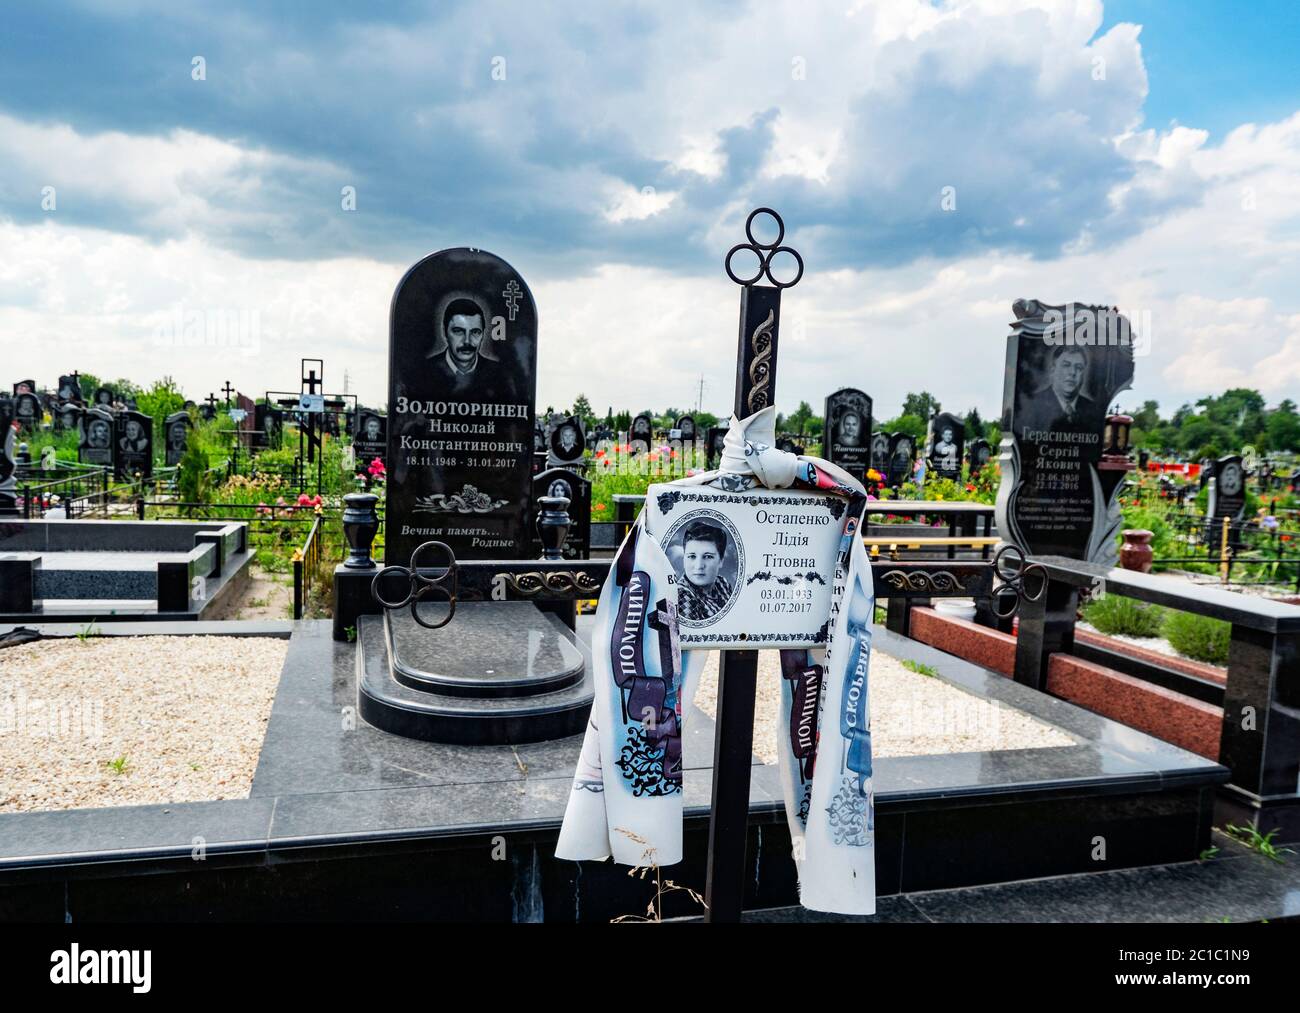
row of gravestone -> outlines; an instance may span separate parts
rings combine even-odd
[[[114,409],[97,405],[86,408],[70,400],[59,405],[57,418],[61,429],[74,430],[78,433],[78,458],[80,462],[110,468],[118,480],[152,476],[153,470],[153,419],[140,411],[126,408]],[[0,416],[7,428],[16,422],[23,429],[29,416],[24,412],[24,400],[31,394],[21,393],[16,398],[0,397]]]
[[[404,563],[421,542],[438,539],[466,558],[524,558],[531,549],[534,455],[541,452],[535,420],[537,314],[527,284],[507,262],[482,250],[460,248],[429,255],[407,271],[395,294],[391,317],[387,447],[386,560]],[[1003,419],[1005,466],[997,509],[1000,532],[1029,552],[1102,559],[1113,553],[1125,456],[1104,455],[1105,407],[1133,378],[1133,354],[1127,321],[1107,307],[1057,306],[1022,300],[1013,305],[1016,318],[1008,343]],[[904,433],[887,439],[884,460],[872,458],[871,401],[862,391],[840,390],[827,399],[823,454],[859,475],[880,462],[897,482],[910,470],[916,444]],[[931,423],[930,458],[936,474],[959,477],[965,440],[961,419],[941,413]],[[1076,341],[1078,327],[1099,322],[1113,328],[1123,340],[1099,344],[1092,328]],[[653,422],[644,412],[633,421],[628,438],[651,445]],[[564,426],[553,426],[546,450],[551,455]],[[975,466],[984,464],[989,447],[978,447]],[[573,517],[588,518],[588,510],[574,502]],[[575,424],[571,450],[585,434]],[[715,452],[716,428],[705,445]]]
[[[387,561],[406,562],[419,543],[439,539],[465,558],[523,558],[532,552],[533,529],[529,512],[536,496],[534,480],[537,314],[529,288],[510,264],[485,251],[461,248],[432,254],[407,271],[393,300],[390,339],[389,414],[370,435],[385,435],[387,477]],[[1133,379],[1133,355],[1125,320],[1108,307],[1053,306],[1018,300],[1008,348],[1003,420],[1005,464],[997,507],[999,531],[1027,551],[1101,560],[1113,554],[1123,468],[1104,461],[1105,405]],[[862,391],[841,391],[827,399],[825,453],[863,470],[871,463],[870,400]],[[955,417],[935,416],[930,454],[940,475],[961,460],[964,428]],[[1125,341],[1105,343],[1073,341],[1075,327],[1099,317],[1117,318]],[[890,477],[901,480],[916,451],[912,437],[897,433],[885,446]],[[590,518],[577,503],[588,490],[573,471],[567,481],[577,518]],[[630,440],[649,442],[653,434],[648,415],[634,419]],[[89,439],[98,451],[111,433],[112,418],[91,417],[102,424]],[[1228,501],[1229,491],[1222,482],[1215,505]],[[560,477],[540,477],[549,490]],[[562,443],[563,424],[551,432]]]
[[[844,387],[825,399],[823,438],[823,456],[845,469],[860,481],[866,481],[868,468],[881,475],[884,484],[896,488],[911,477],[917,449],[915,438],[905,433],[872,433],[872,400],[864,391]],[[938,413],[930,419],[927,459],[929,475],[959,481],[966,452],[965,425],[959,417],[950,413]],[[992,447],[982,438],[971,443],[969,466],[971,474],[976,474],[989,462]]]

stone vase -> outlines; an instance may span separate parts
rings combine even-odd
[[[1122,533],[1123,541],[1120,551],[1120,564],[1122,568],[1143,573],[1150,573],[1154,556],[1151,542],[1154,536],[1153,531],[1142,529],[1124,529]]]
[[[351,493],[344,496],[345,508],[342,517],[344,533],[350,552],[343,566],[353,569],[370,569],[376,566],[370,554],[371,547],[379,527],[379,520],[376,509],[378,496],[371,493]]]
[[[568,508],[571,502],[566,498],[544,496],[538,498],[537,502],[541,509],[537,518],[537,528],[543,548],[543,560],[562,560],[564,544],[571,524]]]

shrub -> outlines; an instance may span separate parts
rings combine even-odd
[[[1225,664],[1228,658],[1231,626],[1225,621],[1183,612],[1172,612],[1167,617],[1164,627],[1164,635],[1171,645],[1183,655],[1197,660],[1219,665]]]
[[[1160,635],[1165,611],[1158,606],[1150,605],[1131,598],[1111,594],[1095,599],[1083,607],[1084,619],[1104,634],[1121,635],[1140,637],[1154,637]]]

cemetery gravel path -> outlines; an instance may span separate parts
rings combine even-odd
[[[3,650],[4,681],[0,688],[0,813],[242,798],[248,795],[289,641],[266,637],[149,636],[46,640]]]
[[[869,670],[869,691],[873,755],[878,757],[941,754],[979,751],[1070,746],[1076,743],[1070,736],[1024,713],[967,692],[938,678],[911,671],[893,657],[873,651]],[[753,752],[767,765],[778,762],[778,736],[781,683],[779,651],[759,651]],[[709,717],[715,717],[719,651],[711,653],[694,700]]]

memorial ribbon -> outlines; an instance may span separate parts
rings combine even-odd
[[[780,767],[802,905],[818,911],[867,915],[875,910],[873,795],[868,680],[874,595],[869,561],[860,534],[867,493],[846,471],[823,459],[786,453],[775,448],[775,408],[771,405],[744,420],[731,419],[718,471],[674,481],[671,486],[711,486],[731,493],[756,488],[816,490],[846,497],[824,649],[781,651],[782,689]],[[667,555],[644,529],[644,512],[619,549],[599,601],[594,637],[595,699],[555,855],[571,860],[613,860],[631,866],[672,865],[682,861],[682,733],[707,656],[703,650],[681,651],[677,637],[676,588]]]

